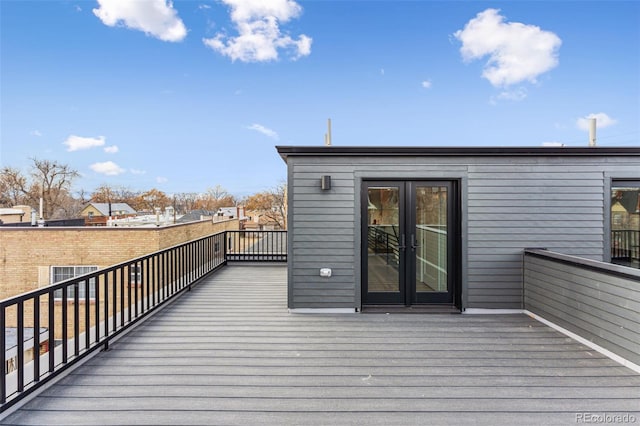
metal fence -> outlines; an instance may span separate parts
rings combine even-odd
[[[190,289],[192,284],[225,264],[228,260],[241,261],[286,261],[286,231],[225,231],[79,276],[24,294],[0,301],[0,412],[5,410],[95,350],[108,349],[110,341],[151,312],[180,293]]]
[[[255,261],[260,262],[264,261],[271,262],[275,261],[282,262],[287,262],[287,231],[226,231],[226,259],[229,261]]]
[[[390,265],[397,269],[399,266],[399,251],[401,246],[397,236],[395,227],[392,225],[369,225],[367,233],[368,243],[368,249],[374,254],[384,257],[387,265]],[[404,241],[402,245],[404,247]]]
[[[611,230],[611,255],[612,261],[621,260],[629,262],[640,259],[640,230]]]

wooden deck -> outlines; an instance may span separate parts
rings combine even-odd
[[[524,315],[316,314],[289,314],[286,308],[286,268],[282,266],[229,266],[217,272],[113,344],[110,351],[99,354],[3,420],[2,424],[64,425],[85,424],[116,425],[317,425],[534,424],[578,424],[588,416],[630,416],[640,424],[640,375],[620,365]]]

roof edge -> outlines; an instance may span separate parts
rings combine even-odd
[[[277,151],[284,160],[289,156],[420,156],[547,156],[618,156],[623,155],[640,156],[640,147],[498,147],[494,146],[488,147],[447,147],[389,146],[276,146]]]

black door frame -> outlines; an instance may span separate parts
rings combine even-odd
[[[363,179],[361,183],[361,214],[360,218],[361,232],[361,305],[401,305],[405,306],[422,305],[453,305],[459,308],[461,304],[461,216],[460,183],[459,179]],[[407,228],[415,226],[415,217],[416,195],[413,188],[422,184],[447,186],[449,193],[447,199],[447,228],[448,232],[447,257],[448,293],[418,294],[416,290],[415,276],[416,260],[415,252],[412,248],[411,234],[407,235]],[[403,230],[403,239],[398,242],[403,252],[399,257],[399,271],[400,286],[399,293],[368,293],[368,271],[367,267],[368,245],[367,239],[368,235],[368,188],[373,186],[395,186],[399,188],[399,206],[403,213],[398,216],[399,227]]]

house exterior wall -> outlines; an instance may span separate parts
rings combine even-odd
[[[50,284],[51,266],[96,266],[102,268],[208,235],[226,230],[238,230],[238,219],[221,222],[204,221],[153,228],[80,227],[8,228],[0,228],[0,298],[6,298],[42,287]]]
[[[288,164],[289,230],[289,308],[359,308],[361,303],[360,192],[362,180],[405,179],[409,180],[436,179],[457,180],[461,199],[461,242],[460,274],[463,308],[523,308],[522,253],[524,248],[539,247],[596,260],[608,260],[608,215],[610,182],[612,178],[640,178],[640,149],[631,150],[631,155],[624,153],[564,149],[535,148],[525,152],[507,149],[503,151],[460,150],[449,153],[413,150],[403,155],[403,150],[367,153],[365,148],[350,151],[346,149],[280,147],[279,151]],[[320,190],[321,175],[331,175],[332,190]],[[319,268],[332,268],[331,278],[319,277]]]
[[[0,223],[17,223],[24,222],[25,220],[25,214],[22,212],[18,212],[14,213],[0,213]]]
[[[92,205],[88,205],[81,211],[80,215],[83,217],[96,216],[102,216],[102,213],[96,208]]]

